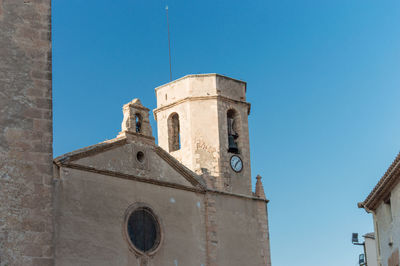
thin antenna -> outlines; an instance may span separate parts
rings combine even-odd
[[[171,57],[171,51],[170,36],[169,23],[168,10],[168,6],[166,6],[166,14],[167,20],[168,34],[168,38],[169,54],[169,58],[170,74],[170,81],[172,81],[172,74]]]

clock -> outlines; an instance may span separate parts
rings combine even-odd
[[[230,160],[230,164],[232,168],[235,172],[240,172],[242,170],[243,166],[243,165],[242,161],[240,157],[236,155],[233,155]]]

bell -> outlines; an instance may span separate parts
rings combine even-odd
[[[137,122],[136,123],[136,131],[137,133],[141,133],[141,122],[139,121]]]
[[[238,147],[234,139],[234,136],[232,135],[228,135],[228,152],[234,153],[238,153]]]

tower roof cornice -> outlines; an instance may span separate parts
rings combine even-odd
[[[189,74],[177,79],[170,82],[157,87],[155,89],[156,92],[160,89],[168,86],[174,83],[176,83],[185,79],[203,77],[220,77],[224,78],[229,79],[236,82],[243,83],[245,86],[245,91],[247,91],[247,83],[244,81],[226,76],[216,73],[206,73],[204,74]]]
[[[201,101],[217,99],[224,101],[229,102],[246,105],[248,109],[247,110],[248,115],[250,115],[251,108],[251,104],[247,102],[243,101],[239,101],[230,99],[226,97],[218,95],[214,96],[210,96],[196,97],[189,97],[185,98],[173,103],[156,108],[153,110],[153,114],[156,121],[157,119],[157,113],[161,111],[165,110],[183,103],[189,101]]]

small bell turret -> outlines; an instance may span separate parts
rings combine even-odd
[[[153,139],[151,126],[149,120],[149,109],[142,105],[139,99],[135,99],[128,103],[123,106],[123,114],[124,116],[122,124],[122,130],[119,135],[120,136],[128,134],[132,134],[149,138]]]

